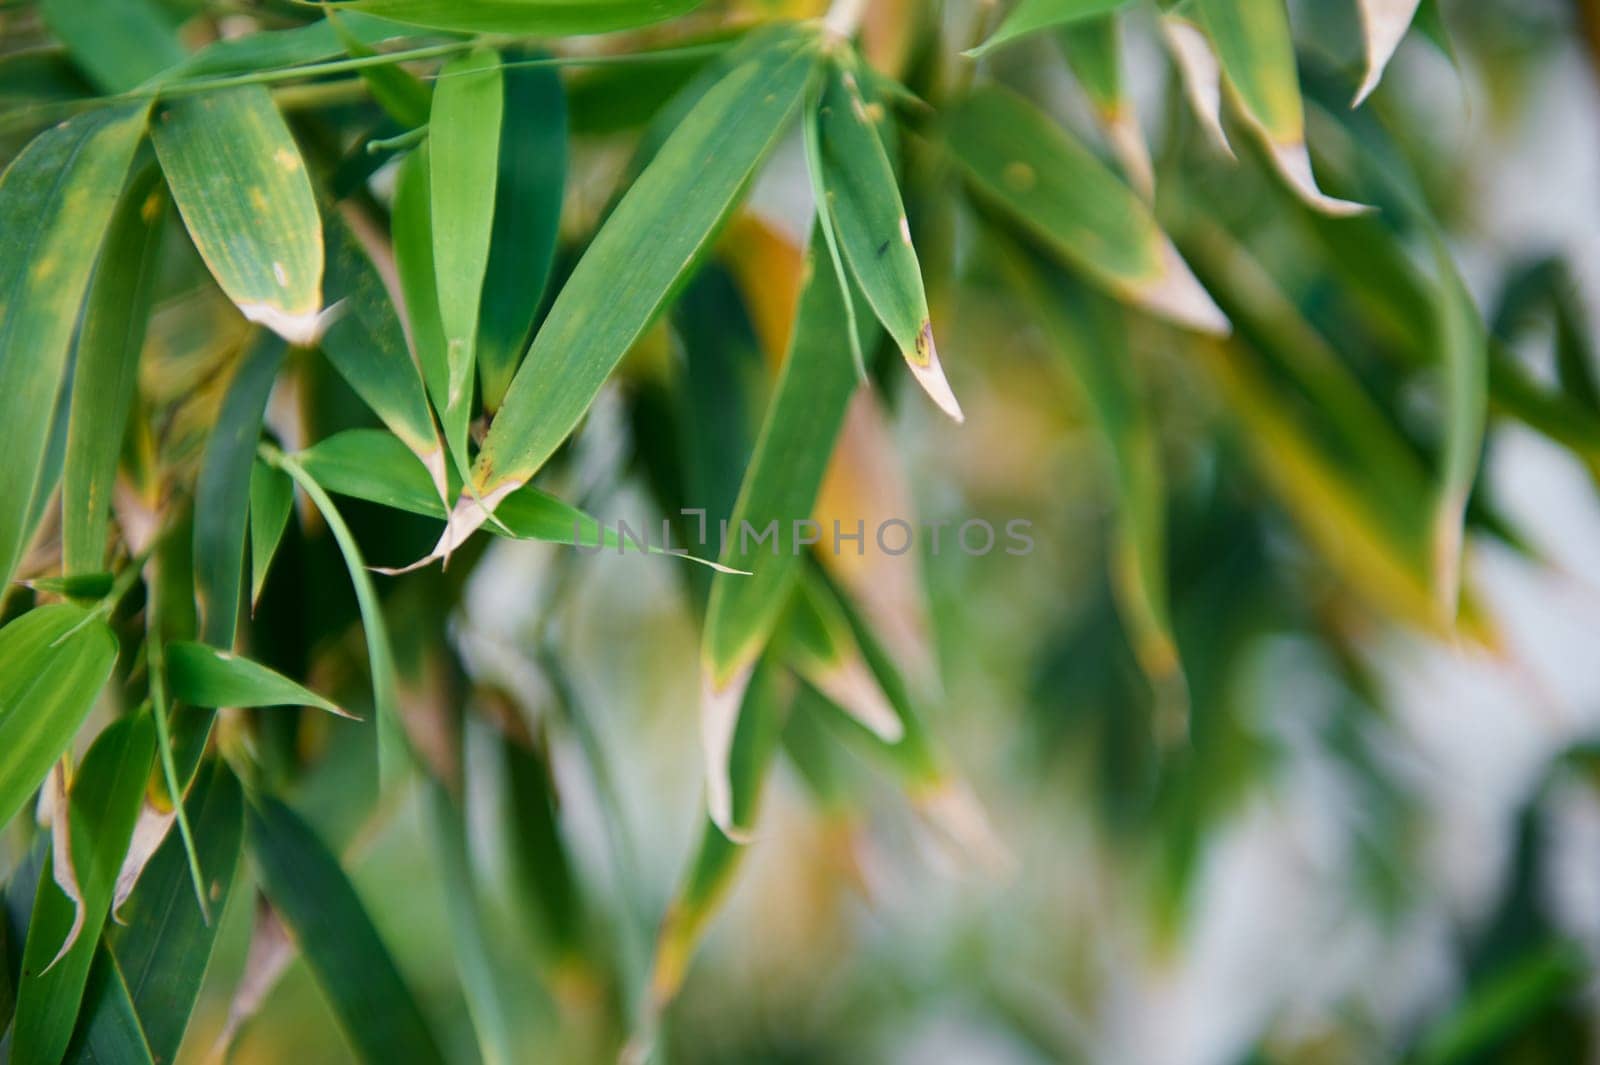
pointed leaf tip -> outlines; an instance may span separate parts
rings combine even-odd
[[[733,796],[729,765],[740,709],[754,669],[753,664],[743,667],[719,685],[709,667],[703,667],[701,710],[701,740],[705,764],[708,813],[715,825],[732,841],[741,842],[738,829],[733,822]]]
[[[917,340],[917,359],[907,360],[914,377],[928,395],[938,407],[958,424],[964,423],[964,414],[942,368],[933,336],[931,321],[924,323]]]

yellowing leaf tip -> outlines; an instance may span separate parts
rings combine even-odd
[[[941,365],[933,338],[931,322],[925,322],[917,338],[915,357],[907,358],[908,365],[919,384],[939,408],[958,424],[964,423],[964,413],[949,384]]]

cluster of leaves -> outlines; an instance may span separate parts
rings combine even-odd
[[[737,18],[684,0],[359,0],[320,7],[262,2],[246,21],[177,0],[45,0],[7,8],[3,134],[17,149],[0,181],[0,588],[0,819],[25,855],[8,883],[0,1006],[13,1061],[169,1061],[178,1052],[244,852],[262,903],[226,1046],[298,948],[363,1060],[442,1060],[446,1045],[414,998],[337,856],[413,782],[426,792],[462,982],[483,1060],[520,1061],[516,1019],[497,988],[495,930],[466,816],[486,786],[510,843],[544,981],[562,1011],[607,1017],[599,1031],[650,1035],[737,869],[780,749],[828,806],[850,803],[832,763],[844,743],[890,774],[938,836],[970,855],[998,847],[920,708],[928,691],[910,620],[837,552],[806,553],[797,519],[855,519],[882,458],[874,434],[899,361],[940,411],[963,418],[934,343],[965,286],[998,294],[1056,349],[1102,450],[1115,512],[1108,596],[1116,621],[1087,627],[1132,653],[1128,675],[1091,650],[1090,700],[1149,708],[1150,759],[1195,737],[1155,805],[1193,819],[1213,799],[1210,754],[1243,640],[1292,616],[1342,654],[1370,616],[1492,644],[1494,631],[1461,578],[1466,523],[1504,533],[1473,492],[1491,403],[1600,467],[1600,392],[1557,266],[1519,277],[1491,334],[1460,281],[1414,153],[1323,58],[1297,59],[1282,0],[1181,0],[1150,11],[1124,0],[1023,0],[961,57],[919,4],[857,37],[863,4]],[[776,544],[737,537],[680,575],[701,624],[707,824],[659,931],[648,979],[635,979],[574,871],[545,753],[549,718],[586,735],[553,637],[535,650],[552,707],[533,707],[471,676],[446,631],[485,534],[625,547],[588,513],[545,489],[576,484],[566,443],[622,366],[639,471],[665,513],[778,530]],[[1134,352],[1175,351],[1222,413],[1213,423],[1296,529],[1307,554],[1269,559],[1253,514],[1169,513],[1161,435]],[[1122,26],[1153,15],[1192,108],[1154,164],[1120,66]],[[1005,51],[1032,35],[1052,35],[1084,90],[1111,161],[1007,80]],[[817,211],[803,251],[736,213],[773,148],[798,129]],[[1413,18],[1443,40],[1431,2],[1359,0],[1367,97]],[[632,152],[614,196],[597,208],[567,182],[584,138],[623,138]],[[1546,392],[1504,349],[1510,335],[1546,309],[1562,324],[1559,390]],[[1248,559],[1219,587],[1217,561],[1168,551],[1178,522],[1237,522]],[[1428,418],[1400,417],[1403,390],[1429,394]],[[562,37],[616,32],[593,46],[561,51]],[[1258,241],[1264,201],[1276,239]]]

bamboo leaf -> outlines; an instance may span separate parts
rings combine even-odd
[[[104,621],[71,604],[54,604],[34,609],[0,628],[0,825],[8,824],[32,794],[71,741],[109,677],[117,655],[116,639]]]
[[[534,341],[487,436],[474,473],[477,494],[490,508],[532,477],[576,425],[617,362],[648,327],[698,261],[803,98],[817,58],[814,31],[780,27],[751,40],[748,52],[694,107],[610,215],[567,281]],[[486,520],[487,512],[474,499],[457,504],[464,512],[434,551],[439,558]]]
[[[60,1060],[68,1044],[117,877],[141,803],[154,755],[154,727],[147,713],[109,725],[86,754],[67,797],[70,822],[70,846],[58,846],[51,859],[53,867],[68,851],[79,897],[70,900],[51,877],[41,877],[26,942],[12,1038],[13,1061],[52,1062]]]
[[[1420,0],[1357,0],[1363,28],[1365,67],[1363,78],[1352,106],[1360,106],[1380,82],[1384,71],[1417,14]]]
[[[1132,187],[1147,201],[1154,196],[1154,173],[1149,151],[1133,101],[1124,84],[1121,57],[1121,22],[1110,15],[1089,19],[1061,29],[1056,36],[1070,66],[1089,99],[1112,151]]]
[[[173,697],[179,702],[203,708],[294,706],[314,707],[347,718],[355,718],[328,700],[264,665],[198,642],[180,641],[166,645],[167,675]]]
[[[348,54],[352,43],[370,53],[372,45],[404,35],[409,31],[404,27],[356,12],[346,12],[336,18],[332,17],[281,30],[264,30],[211,42],[164,74],[163,82],[278,70],[299,66]]]
[[[150,311],[165,199],[156,186],[157,174],[151,167],[127,186],[114,214],[87,299],[77,347],[62,490],[63,568],[69,574],[91,573],[104,569],[111,495],[128,415],[137,389],[137,371]]]
[[[189,864],[180,838],[170,833],[145,871],[123,911],[124,922],[106,936],[119,972],[118,980],[98,995],[92,976],[74,1041],[78,1053],[69,1052],[66,1060],[78,1065],[108,1061],[99,1050],[104,1046],[120,1047],[129,1022],[128,1010],[147,1041],[151,1058],[157,1062],[173,1062],[208,967],[221,921],[206,921],[191,889]],[[219,914],[229,895],[241,850],[243,831],[243,796],[238,781],[222,760],[215,760],[197,778],[185,804],[194,832],[198,861],[207,878],[208,896]]]
[[[557,240],[567,169],[567,104],[560,74],[552,68],[516,68],[505,71],[505,106],[499,146],[492,236],[477,336],[477,359],[484,408],[491,415],[498,410],[528,345],[535,318],[543,300]]]
[[[1327,196],[1317,188],[1305,139],[1304,111],[1287,11],[1282,0],[1195,0],[1195,7],[1211,41],[1224,76],[1249,125],[1266,148],[1275,168],[1306,204],[1329,215],[1342,216],[1368,211],[1368,206]]]
[[[566,35],[598,33],[647,25],[678,16],[698,6],[701,0],[354,0],[348,3],[328,5],[340,11],[357,11],[431,28],[454,31],[535,35]]]
[[[195,596],[200,608],[202,640],[222,650],[231,650],[235,641],[249,517],[251,471],[264,410],[286,348],[280,339],[264,333],[244,356],[228,388],[205,451],[195,491],[194,554]]]
[[[144,104],[78,116],[38,136],[0,174],[0,216],[8,220],[0,236],[0,451],[5,457],[0,470],[0,588],[9,584],[22,554],[29,529],[27,502],[35,497],[49,445],[57,398],[61,390],[72,335],[98,251],[147,120]]]
[[[1000,25],[983,43],[963,54],[973,58],[980,57],[1006,44],[1033,33],[1052,28],[1065,26],[1108,14],[1128,5],[1129,0],[1020,0],[1010,11]]]
[[[414,75],[397,64],[375,64],[362,67],[359,74],[370,90],[375,101],[401,126],[411,130],[426,124],[431,103],[431,89]],[[353,58],[369,58],[378,54],[362,37],[348,27],[348,20],[358,13],[354,12],[335,13],[330,7],[327,21],[335,30],[347,54]]]
[[[103,92],[118,93],[130,90],[186,59],[186,54],[166,13],[149,0],[43,0],[38,7],[52,33],[67,45],[73,61]]]
[[[446,64],[435,85],[429,123],[429,177],[432,256],[447,372],[445,393],[433,397],[453,453],[465,457],[467,424],[471,417],[478,318],[493,229],[501,129],[505,95],[498,54],[481,48]]]
[[[349,1038],[357,1057],[371,1065],[440,1062],[444,1060],[434,1035],[338,860],[289,806],[265,796],[248,807],[249,845],[265,892],[287,928]]]
[[[716,576],[712,582],[702,641],[703,714],[707,725],[726,719],[729,701],[736,711],[740,681],[755,664],[789,602],[802,563],[800,538],[813,532],[808,521],[857,380],[849,357],[842,294],[837,275],[818,260],[823,253],[814,237],[807,259],[806,278],[789,350],[730,519],[730,528],[763,530],[776,521],[778,531],[769,557],[760,544],[735,533],[725,546],[721,560],[729,568],[751,570],[751,577]],[[723,760],[720,744],[707,770],[713,771]]]
[[[819,127],[822,180],[830,216],[836,228],[842,252],[862,293],[902,354],[916,379],[938,406],[959,423],[963,417],[937,356],[921,274],[895,176],[858,82],[854,64],[829,63],[826,84],[820,107]],[[881,115],[881,104],[873,105]]]
[[[156,1065],[133,1005],[120,967],[109,949],[102,943],[96,950],[84,992],[82,1013],[62,1061],[76,1065]]]
[[[382,279],[346,221],[329,211],[325,235],[328,251],[327,289],[331,298],[342,301],[342,314],[325,331],[320,346],[341,375],[391,431],[417,456],[432,477],[436,492],[443,498],[446,492],[445,456],[435,427],[422,377],[406,346],[405,333]]]
[[[293,485],[288,476],[257,459],[251,469],[249,510],[250,514],[251,603],[258,602],[272,561],[287,525],[293,507]]]
[[[1235,157],[1221,120],[1222,96],[1222,72],[1218,58],[1203,30],[1190,18],[1176,12],[1163,12],[1157,19],[1163,40],[1175,63],[1190,105],[1203,130],[1212,144],[1230,158]]]
[[[1480,313],[1441,240],[1435,239],[1434,252],[1438,277],[1434,331],[1443,374],[1444,424],[1432,539],[1434,591],[1442,612],[1453,620],[1459,606],[1465,514],[1482,455],[1488,404],[1488,364],[1487,333]]]
[[[430,196],[431,145],[426,141],[407,155],[397,174],[391,221],[391,232],[395,261],[409,329],[409,338],[427,393],[437,411],[447,412],[450,387],[447,348],[436,281]],[[464,424],[455,432],[446,424],[444,439],[456,471],[464,473],[470,466],[465,447]]]
[[[946,114],[946,134],[952,149],[978,190],[1025,229],[1091,280],[1128,302],[1187,327],[1209,333],[1227,333],[1229,324],[1159,228],[1148,207],[1082,146],[1026,100],[1002,88],[980,87]]]
[[[153,141],[171,193],[195,246],[218,283],[247,319],[263,324],[294,344],[309,345],[316,341],[322,304],[323,242],[315,198],[298,147],[264,86],[251,85],[175,99],[164,105],[152,128]]]
[[[886,697],[861,652],[835,595],[818,577],[804,577],[796,590],[778,643],[783,647],[785,661],[809,684],[886,744],[896,744],[905,734],[904,724]]]

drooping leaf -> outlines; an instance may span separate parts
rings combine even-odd
[[[165,201],[156,184],[157,175],[152,167],[128,185],[113,217],[87,299],[77,346],[62,493],[63,569],[69,574],[93,573],[104,568],[111,494],[128,414],[136,390],[138,364],[149,317]]]
[[[976,187],[1018,224],[1099,285],[1125,300],[1186,327],[1209,333],[1227,333],[1228,323],[1157,225],[1148,207],[1080,144],[1025,99],[998,87],[981,87],[945,114],[946,137]]]
[[[9,584],[23,551],[30,527],[27,502],[34,498],[45,460],[73,331],[96,258],[146,122],[146,106],[142,104],[80,115],[40,135],[0,174],[0,216],[7,220],[0,238],[0,453],[6,455],[0,469],[0,561],[0,588]]]
[[[1115,157],[1132,187],[1148,201],[1154,195],[1154,175],[1148,147],[1123,76],[1121,57],[1121,22],[1114,16],[1108,15],[1086,20],[1059,30],[1056,36],[1072,70],[1087,96]]]
[[[258,602],[271,564],[293,508],[293,485],[288,476],[258,460],[253,463],[250,476],[250,504],[251,602]]]
[[[1324,195],[1317,187],[1306,143],[1304,113],[1289,22],[1283,0],[1196,0],[1195,7],[1212,44],[1226,82],[1231,86],[1250,127],[1261,140],[1278,172],[1309,206],[1336,217],[1367,211],[1367,206]]]
[[[347,222],[332,211],[328,212],[325,235],[328,259],[327,290],[330,298],[343,301],[341,316],[326,328],[320,347],[347,382],[387,426],[427,468],[442,499],[446,490],[445,457],[435,426],[421,374],[406,345],[405,332],[381,277]]]
[[[781,27],[754,37],[745,56],[695,106],[610,215],[569,278],[534,341],[487,436],[474,473],[478,495],[492,506],[530,478],[577,424],[616,363],[649,326],[705,250],[800,103],[816,62],[816,42],[811,30]],[[486,519],[475,501],[462,501],[466,512],[435,551],[441,556]]]
[[[537,312],[543,301],[557,239],[567,169],[567,105],[560,75],[553,68],[512,68],[504,72],[505,106],[500,136],[492,238],[477,335],[477,359],[484,409],[491,414],[498,410],[527,346]]]
[[[69,900],[52,877],[41,877],[29,929],[12,1038],[13,1060],[51,1062],[60,1060],[68,1044],[117,877],[138,812],[154,754],[154,726],[148,714],[140,714],[109,725],[84,757],[67,796],[70,812],[70,860],[80,898]],[[58,847],[50,862],[55,863],[63,849]]]
[[[982,44],[964,53],[970,57],[978,57],[1024,36],[1053,27],[1066,26],[1113,12],[1127,5],[1131,0],[1019,0],[999,26]]]
[[[1384,71],[1417,14],[1420,0],[1357,0],[1363,29],[1365,69],[1353,106],[1359,106],[1379,84]]]
[[[284,923],[349,1038],[357,1057],[371,1065],[413,1062],[421,1064],[444,1061],[437,1040],[335,855],[289,807],[268,796],[248,806],[248,833],[250,849],[266,895]]]
[[[731,534],[720,560],[727,566],[752,573],[747,578],[721,574],[713,579],[702,641],[702,679],[708,722],[726,717],[720,706],[731,699],[736,711],[743,676],[754,666],[787,605],[801,565],[804,537],[821,538],[822,531],[810,528],[810,515],[856,380],[849,356],[839,284],[815,238],[808,254],[807,278],[796,319],[791,344],[730,520],[732,531],[749,527],[761,532],[776,521],[776,536],[770,548],[752,538]]]
[[[353,0],[333,6],[340,10],[360,11],[407,23],[452,31],[533,35],[560,35],[589,34],[649,25],[693,10],[702,0]]]
[[[801,678],[886,744],[895,744],[904,736],[904,724],[886,697],[859,648],[849,624],[832,590],[816,575],[806,575],[795,592],[777,642],[785,660]]]
[[[166,645],[167,675],[173,697],[181,703],[203,708],[294,706],[315,707],[346,718],[352,716],[328,700],[266,666],[198,642],[180,641]]]
[[[465,457],[467,424],[471,417],[479,310],[490,251],[505,93],[498,54],[488,49],[478,49],[447,64],[436,81],[429,121],[429,185],[432,258],[445,351],[445,391],[432,393],[453,453]]]
[[[119,970],[120,988],[114,983],[98,995],[92,975],[74,1041],[66,1060],[77,1065],[106,1061],[101,1046],[122,1047],[130,1008],[155,1062],[174,1062],[211,956],[221,920],[205,920],[191,888],[188,862],[180,839],[169,833],[122,910],[123,923],[109,932],[107,938]],[[206,877],[208,898],[218,916],[228,898],[241,850],[243,834],[243,797],[239,782],[220,758],[198,776],[185,804],[193,828],[199,863]]]
[[[195,246],[218,283],[247,319],[263,324],[293,344],[308,345],[315,342],[322,305],[323,243],[316,202],[300,151],[265,86],[249,85],[173,99],[162,106],[152,126],[153,142],[174,201]]]
[[[844,258],[866,300],[902,354],[916,379],[938,406],[959,423],[963,416],[939,363],[919,265],[895,177],[867,103],[862,94],[854,65],[837,61],[828,65],[819,118],[822,183]],[[872,104],[881,115],[882,105]]]
[[[1187,99],[1204,132],[1213,145],[1231,159],[1234,153],[1222,124],[1222,73],[1220,63],[1209,39],[1185,9],[1164,11],[1157,18],[1162,38],[1175,63]]]
[[[195,596],[199,606],[202,640],[220,649],[232,650],[237,626],[249,519],[251,473],[264,410],[286,350],[280,338],[263,333],[242,357],[224,399],[207,446],[195,490],[194,554]]]
[[[8,824],[29,798],[72,739],[110,675],[117,653],[116,639],[105,622],[72,604],[53,604],[30,611],[0,629],[0,825]]]

